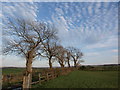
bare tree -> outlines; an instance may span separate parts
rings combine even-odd
[[[81,64],[79,63],[84,61],[82,60],[81,59],[83,55],[83,53],[78,49],[73,47],[69,47],[68,49],[70,52],[70,54],[74,62],[74,67],[78,67],[76,66]]]
[[[56,47],[55,55],[56,54],[55,56],[58,62],[62,68],[64,67],[66,62],[65,59],[65,55],[66,51],[63,47],[63,46],[60,45]]]
[[[23,88],[29,88],[31,87],[32,77],[32,64],[33,60],[37,57],[39,57],[42,52],[41,51],[42,44],[46,42],[47,39],[53,36],[54,36],[53,32],[52,32],[47,24],[40,22],[31,21],[19,20],[14,21],[16,22],[12,21],[10,21],[6,26],[8,27],[2,32],[5,33],[3,38],[4,42],[2,43],[4,43],[4,47],[3,52],[8,54],[8,52],[9,52],[21,55],[25,57],[26,59],[26,71],[24,77],[23,84]],[[7,30],[7,34],[6,32]]]
[[[55,60],[55,54],[57,43],[60,43],[58,41],[58,37],[56,36],[57,32],[58,31],[54,28],[51,30],[53,35],[51,37],[47,38],[45,43],[43,43],[43,52],[45,53],[41,54],[41,56],[46,57],[48,58],[49,62],[50,69],[52,69],[52,64]]]
[[[85,61],[84,60],[80,60],[77,62],[77,67],[78,67],[82,64],[80,63]]]
[[[66,61],[68,65],[69,68],[70,66],[71,53],[70,52],[67,48],[65,53],[67,53],[65,55]]]

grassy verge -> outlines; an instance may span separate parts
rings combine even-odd
[[[63,76],[61,76],[53,80],[51,80],[42,84],[42,85],[39,84],[33,85],[33,88],[117,88],[118,86],[118,72],[116,71],[73,71],[75,72],[71,72],[70,74]]]

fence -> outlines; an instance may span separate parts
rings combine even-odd
[[[74,70],[76,69],[72,67],[70,68],[59,68],[47,69],[43,69],[45,70],[38,72],[40,71],[34,71],[32,75],[32,83],[31,84],[41,83],[42,85],[42,82],[48,81],[57,77],[61,75],[65,75]],[[23,75],[18,75],[20,74],[16,75],[14,74],[11,74],[7,75],[3,75],[2,78],[2,82],[3,86],[2,84],[3,88],[6,87],[13,87],[22,86],[23,81],[24,77]]]
[[[33,74],[33,77],[36,77],[36,79],[33,78],[33,80],[37,80],[32,82],[32,84],[36,84],[36,83],[42,83],[42,82],[49,81],[49,80],[53,79],[61,75],[66,75],[72,71],[75,70],[75,68],[57,68],[57,69],[49,69],[43,72],[41,72],[40,73],[38,72],[36,74]],[[37,77],[38,77],[38,78]]]
[[[23,76],[21,75],[10,74],[8,75],[2,75],[2,89],[11,89],[16,87],[20,87],[21,85],[23,80]]]

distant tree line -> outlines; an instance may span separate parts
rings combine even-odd
[[[81,66],[80,65],[79,70],[91,70],[95,71],[93,70],[98,71],[118,71],[120,66],[116,65],[118,64],[114,65],[108,65],[110,64],[106,65],[97,65],[93,66],[95,65],[91,66],[93,65],[89,66],[91,65],[85,66]]]
[[[8,24],[6,26],[3,31],[3,45],[4,43],[3,52],[4,54],[13,53],[14,53],[26,58],[26,68],[25,79],[24,83],[27,85],[23,88],[29,88],[31,87],[32,75],[32,66],[33,60],[38,59],[42,57],[48,59],[50,68],[52,69],[53,67],[52,65],[54,61],[57,61],[60,65],[61,67],[65,67],[66,62],[68,65],[68,67],[71,67],[70,62],[73,61],[74,63],[74,67],[76,67],[80,65],[80,62],[84,62],[81,59],[83,55],[83,53],[78,49],[74,47],[63,47],[60,43],[60,41],[57,34],[58,34],[58,31],[56,27],[47,23],[36,21],[27,21],[20,19],[21,20],[17,19],[15,20],[10,20]]]

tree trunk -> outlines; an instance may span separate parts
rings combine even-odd
[[[63,68],[64,66],[64,64],[62,60],[60,60],[58,61],[61,67]]]
[[[68,59],[68,67],[70,67],[70,63]]]
[[[49,60],[49,64],[51,70],[52,68],[52,62],[51,61],[52,57],[50,55]]]
[[[60,63],[61,67],[64,68],[64,64],[62,63]]]
[[[26,89],[24,90],[31,88],[32,76],[32,64],[33,56],[32,58],[33,54],[31,53],[27,55],[29,56],[25,59],[27,60],[26,63],[26,70],[23,80],[23,89]]]
[[[74,61],[74,67],[76,68],[77,67],[77,63],[75,59]]]
[[[61,64],[61,67],[64,68],[64,64]]]

